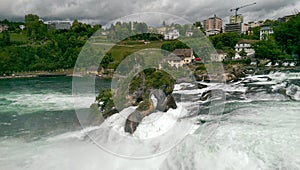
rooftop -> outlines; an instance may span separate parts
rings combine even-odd
[[[258,40],[251,40],[247,39],[243,39],[237,42],[239,43],[236,44],[252,44],[258,42]]]
[[[185,58],[186,57],[191,57],[193,50],[188,48],[184,49],[175,49],[172,53],[179,57]]]

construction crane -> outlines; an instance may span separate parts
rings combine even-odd
[[[239,10],[246,7],[251,6],[257,4],[255,3],[257,2],[253,3],[241,6],[236,8],[230,9],[231,13],[233,11],[235,11],[235,22],[237,22],[238,10]]]

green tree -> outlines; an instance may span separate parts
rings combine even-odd
[[[4,47],[5,46],[9,46],[11,43],[10,39],[10,35],[8,31],[4,31],[2,35],[2,39]]]
[[[244,49],[244,47],[239,53],[240,56],[242,57],[246,57],[247,55],[247,53]]]
[[[25,15],[25,24],[27,32],[27,35],[29,39],[34,39],[41,40],[45,38],[47,34],[47,27],[43,22],[39,20],[39,16],[38,16],[34,14],[27,14],[29,15]]]
[[[247,30],[247,34],[243,34],[240,36],[244,39],[260,40],[260,31],[261,27],[259,25],[258,27],[251,28],[250,27],[248,32]]]
[[[196,21],[193,25],[198,28],[199,28],[201,32],[205,33],[204,29],[200,21]]]
[[[230,48],[226,48],[225,51],[227,54],[227,58],[229,59],[233,59],[235,57],[236,51],[234,49]]]
[[[217,43],[215,48],[218,49],[223,49],[223,47],[224,47],[222,42],[221,41]]]
[[[253,43],[253,47],[255,51],[255,56],[258,58],[265,59],[269,59],[272,61],[274,61],[278,59],[282,59],[286,57],[288,57],[287,56],[286,52],[282,51],[281,50],[279,46],[277,44],[273,37],[269,37],[268,39],[264,41],[260,41],[254,44]]]
[[[236,44],[240,39],[239,35],[236,33],[220,33],[222,34],[218,34],[214,36],[209,37],[215,48],[219,42],[221,42],[225,48],[226,47],[234,48]]]
[[[102,60],[100,65],[101,65],[102,68],[107,69],[109,64],[112,62],[113,62],[113,58],[111,53],[107,53]]]
[[[286,51],[287,53],[291,55],[294,54],[298,54],[300,57],[300,28],[300,14],[298,14],[287,22],[278,24],[274,29],[274,36],[276,41],[280,47],[282,51]]]
[[[161,49],[171,52],[175,50],[176,49],[190,48],[187,46],[187,45],[180,41],[176,40],[174,41],[167,41],[162,44]]]

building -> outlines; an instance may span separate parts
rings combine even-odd
[[[19,27],[22,31],[23,30],[25,29],[25,25],[19,25]]]
[[[231,24],[226,24],[225,27],[225,32],[235,32],[239,34],[243,34],[241,33],[246,34],[249,30],[250,28],[248,24],[240,23],[233,23]]]
[[[4,24],[0,24],[0,33],[4,31],[8,30],[9,27],[8,26]]]
[[[167,27],[160,27],[153,30],[156,30],[158,34],[165,35],[167,32]]]
[[[242,32],[242,23],[233,23],[231,24],[226,24],[225,26],[225,30],[223,31],[228,32],[235,32],[239,34],[243,33]]]
[[[250,21],[252,22],[248,22],[248,28],[246,33],[249,35],[252,35],[253,33],[253,28],[263,26],[264,25],[264,21]]]
[[[177,67],[175,68],[181,67],[185,64],[189,64],[193,62],[195,58],[194,54],[192,49],[175,49],[164,61],[168,63],[171,67]]]
[[[242,33],[246,34],[249,30],[249,24],[242,24]]]
[[[186,32],[186,37],[190,37],[193,36],[193,31],[190,29],[189,28]]]
[[[177,68],[182,67],[184,63],[183,64],[183,60],[179,57],[175,56],[177,55],[171,54],[166,58],[165,57],[164,62],[168,63],[171,67],[175,67]]]
[[[178,39],[180,35],[178,30],[177,29],[173,29],[173,30],[164,35],[164,39],[167,40],[173,40]]]
[[[203,27],[205,32],[207,36],[212,35],[219,34],[222,30],[222,19],[218,17],[215,14],[214,17],[208,18],[208,19],[203,21]]]
[[[214,61],[221,62],[226,59],[227,54],[222,50],[216,50],[216,52],[211,54],[211,61]]]
[[[255,51],[252,47],[252,44],[258,41],[256,40],[250,40],[245,39],[241,40],[236,44],[235,49],[236,52],[235,59],[239,59],[244,58],[238,54],[243,50],[247,53],[247,57],[251,57],[255,55]]]
[[[260,30],[260,40],[266,40],[267,39],[269,35],[273,34],[274,32],[271,26],[269,25],[264,25],[266,26],[262,26]]]
[[[236,16],[234,15],[230,16],[230,24],[243,23],[244,23],[244,16],[243,16],[240,14]]]
[[[255,28],[253,27],[263,26],[264,25],[264,21],[250,21],[252,22],[248,22],[249,28]]]
[[[59,30],[65,29],[67,30],[71,28],[71,22],[69,21],[48,21],[44,23],[47,24],[49,28],[53,28]]]
[[[235,16],[236,15],[230,16],[229,21],[230,19],[230,23],[225,25],[225,32],[235,32],[239,34],[246,33],[249,29],[249,25],[244,23],[244,15],[243,17],[240,13],[239,15]]]

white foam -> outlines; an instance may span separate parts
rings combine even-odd
[[[277,91],[277,90],[285,88],[287,84],[287,82],[282,82],[284,83],[281,83],[274,85],[271,87],[273,92]]]
[[[86,127],[83,129],[78,131],[70,132],[65,133],[60,135],[48,138],[47,141],[51,142],[56,141],[66,140],[75,139],[82,140],[87,136],[89,132],[96,130],[100,128],[100,126],[95,126],[93,127]]]
[[[300,87],[292,84],[292,85],[289,86],[286,91],[286,94],[292,98],[293,99],[299,101],[300,99]]]
[[[12,102],[12,103],[7,106],[8,110],[15,111],[19,114],[23,114],[32,113],[38,111],[50,111],[69,110],[76,109],[89,108],[91,104],[92,103],[93,103],[95,99],[95,95],[89,94],[91,95],[83,95],[73,96],[70,94],[66,94],[55,92],[48,92],[50,93],[40,94],[31,94],[27,93],[23,94],[16,94],[14,93],[8,94],[4,96],[3,97]]]
[[[179,104],[177,109],[170,109],[165,113],[161,112],[157,112],[152,114],[149,116],[145,117],[138,127],[137,128],[136,133],[135,131],[134,136],[139,138],[140,139],[145,139],[154,138],[162,135],[168,131],[173,128],[173,127],[179,119],[179,118],[184,116],[188,114],[188,111]]]
[[[300,169],[300,144],[300,136],[299,116],[300,108],[298,103],[290,103],[270,102],[268,103],[259,103],[248,105],[234,111],[226,116],[226,121],[223,121],[209,141],[201,142],[201,133],[193,135],[186,139],[183,143],[172,150],[168,157],[162,165],[160,169],[238,169],[244,169],[248,170],[257,169]]]

